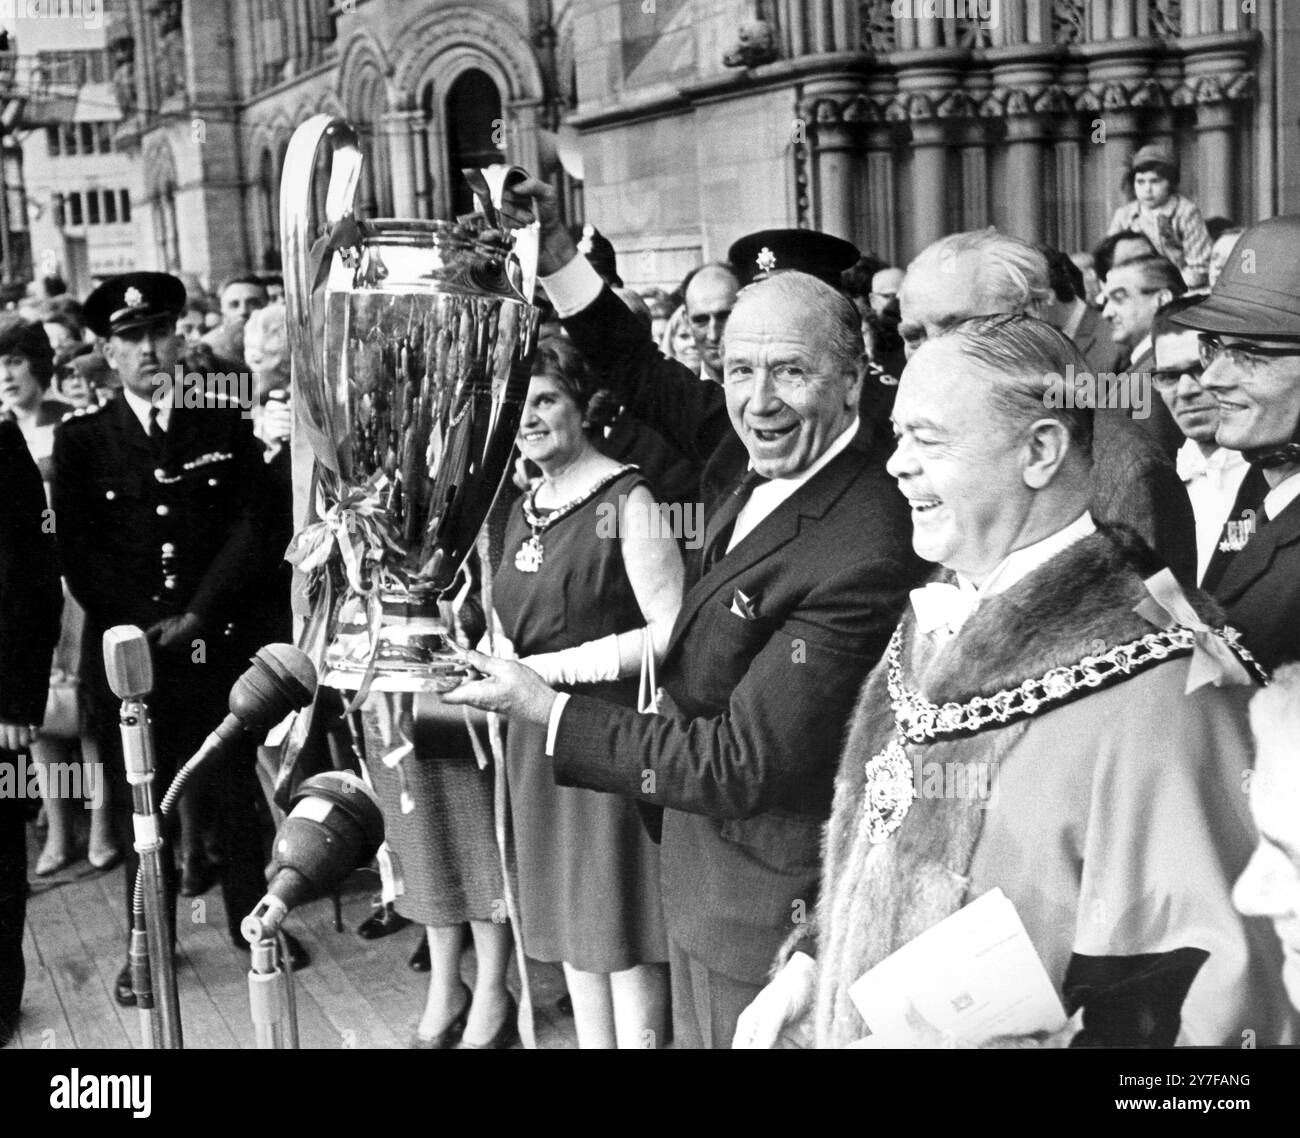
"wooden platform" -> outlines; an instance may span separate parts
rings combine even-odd
[[[112,994],[114,980],[125,961],[122,867],[101,875],[82,860],[50,878],[33,878],[24,939],[27,979],[19,1028],[10,1048],[129,1048],[141,1046],[139,1012],[118,1006]],[[294,910],[285,925],[310,949],[312,964],[296,975],[300,1045],[304,1048],[403,1048],[423,1009],[428,977],[406,967],[422,930],[414,925],[381,940],[365,941],[355,935],[356,926],[369,915],[374,875],[357,874],[343,896],[344,933],[335,932],[332,903],[323,900]],[[178,909],[178,970],[182,1025],[187,1049],[252,1048],[255,1041],[248,1012],[247,956],[229,944],[219,887],[201,898],[181,899]],[[565,986],[558,965],[530,965],[538,1047],[576,1048],[573,1019],[556,1011]],[[465,979],[472,982],[475,956],[468,947],[461,966]],[[34,865],[39,848],[29,831],[29,865]],[[518,976],[512,963],[509,986],[518,994]]]

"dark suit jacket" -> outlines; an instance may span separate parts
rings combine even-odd
[[[1186,587],[1195,587],[1197,559],[1195,520],[1189,497],[1172,461],[1161,449],[1153,434],[1128,417],[1123,411],[1102,409],[1095,412],[1091,510],[1096,520],[1124,524],[1136,531]]]
[[[1121,366],[1128,353],[1111,338],[1111,324],[1094,308],[1088,305],[1072,339],[1094,374],[1121,370]]]
[[[1143,418],[1129,415],[1154,438],[1163,453],[1173,461],[1186,439],[1162,398],[1152,385],[1147,384],[1146,393],[1149,400],[1149,413]],[[1125,370],[1146,377],[1155,367],[1154,350],[1150,347],[1140,356],[1124,363]]]
[[[1259,528],[1240,551],[1231,558],[1214,594],[1226,610],[1228,623],[1240,631],[1246,646],[1269,671],[1286,662],[1300,660],[1300,499],[1295,499],[1276,517]]]
[[[859,686],[881,654],[911,589],[928,568],[912,554],[907,504],[884,469],[885,454],[864,425],[851,444],[688,588],[659,677],[671,707],[655,718],[587,697],[573,696],[561,718],[554,758],[556,782],[616,792],[666,807],[661,860],[668,936],[709,968],[746,982],[761,982],[783,938],[810,913],[818,883],[821,826],[829,812],[840,744]],[[565,323],[580,348],[619,341],[625,357],[623,374],[645,377],[629,398],[637,414],[688,450],[702,448],[721,408],[722,392],[659,356],[636,324],[626,336],[618,327],[625,307],[606,291],[598,302]],[[738,438],[728,428],[702,479],[707,513],[743,472],[748,458]],[[752,601],[757,616],[748,620],[731,611],[738,588]],[[638,358],[633,335],[647,346]]]
[[[52,653],[59,634],[62,599],[51,527],[44,524],[46,503],[41,477],[16,423],[0,421],[0,557],[0,722],[24,724],[39,723],[45,711]]]

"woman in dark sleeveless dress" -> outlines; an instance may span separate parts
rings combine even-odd
[[[592,440],[616,410],[568,341],[552,337],[540,345],[520,430],[520,449],[543,473],[510,513],[502,563],[495,582],[495,607],[503,631],[524,663],[559,688],[634,706],[645,634],[661,655],[681,601],[682,561],[672,533],[660,533],[651,490],[635,466],[622,466],[599,451]],[[555,784],[551,764],[545,755],[545,728],[511,722],[507,744],[507,764],[520,886],[521,935],[528,956],[564,965],[581,1047],[658,1046],[664,1039],[667,1005],[667,948],[661,909],[658,848],[647,835],[634,800]]]

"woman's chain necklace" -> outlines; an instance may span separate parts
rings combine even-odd
[[[541,541],[541,535],[562,518],[573,512],[613,481],[628,471],[638,469],[634,464],[625,464],[596,482],[570,500],[549,511],[537,511],[535,499],[540,482],[525,494],[522,500],[522,509],[525,520],[532,531],[531,536],[524,541],[515,556],[515,566],[521,572],[536,573],[544,561],[544,548]]]

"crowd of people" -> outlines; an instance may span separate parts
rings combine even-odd
[[[566,228],[544,182],[517,185],[504,212],[517,223],[540,221],[542,331],[519,427],[516,474],[492,557],[461,591],[458,632],[471,673],[440,707],[372,694],[347,739],[386,811],[382,894],[361,935],[382,936],[415,920],[427,930],[411,966],[430,973],[413,1047],[499,1049],[515,1042],[517,1004],[506,983],[512,933],[529,959],[562,964],[580,1047],[868,1046],[886,1037],[887,1009],[862,1005],[859,979],[987,893],[1008,898],[1060,1004],[1061,1016],[1003,1035],[966,1037],[914,1004],[905,1018],[922,1044],[1154,1046],[1297,1042],[1300,1001],[1300,503],[1300,217],[1277,217],[1245,229],[1202,214],[1178,189],[1177,161],[1159,144],[1137,151],[1108,238],[1089,254],[1035,245],[991,229],[948,235],[897,267],[824,233],[775,229],[748,235],[669,292],[627,290],[612,245],[592,226]],[[186,756],[215,721],[251,647],[288,636],[289,465],[283,306],[256,277],[226,284],[216,327],[176,277],[143,273],[107,280],[81,305],[44,296],[0,325],[5,462],[16,464],[0,581],[0,714],[7,753],[106,755],[115,791],[92,816],[88,858],[103,869],[130,855],[113,702],[96,649],[102,629],[127,622],[147,630],[159,662],[153,712],[166,764]],[[221,881],[230,936],[259,896],[268,822],[252,747],[195,797],[177,832],[179,885],[189,893]],[[216,400],[195,409],[157,399],[157,378],[182,361],[189,372],[249,371],[257,378],[251,419]],[[4,892],[1,1026],[12,1030],[21,995],[21,844],[5,819]],[[461,704],[502,717],[509,818],[497,819],[491,784],[459,718]],[[47,800],[47,836],[36,874],[57,872],[75,852],[67,805]],[[505,922],[496,823],[506,821],[518,919]],[[71,724],[53,731],[56,686],[80,677]],[[677,533],[653,523],[667,502],[684,505]],[[476,947],[476,984],[461,980],[466,930]],[[33,682],[30,663],[54,657],[51,685]],[[413,762],[385,761],[409,737]],[[116,998],[135,999],[124,968]]]

